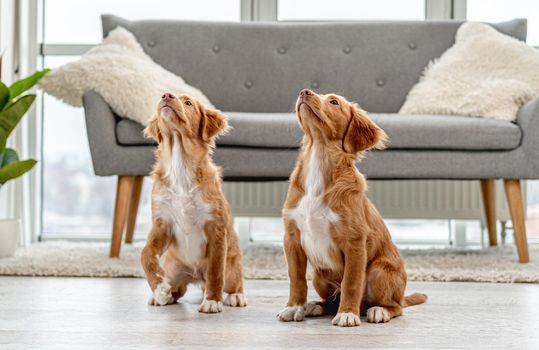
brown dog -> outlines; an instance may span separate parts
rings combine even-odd
[[[366,114],[359,106],[335,95],[319,95],[305,88],[301,92],[296,105],[296,110],[300,125],[304,132],[302,147],[295,169],[291,175],[289,189],[283,212],[285,227],[284,247],[287,260],[290,283],[290,293],[287,307],[277,315],[281,321],[301,321],[305,317],[318,316],[337,311],[332,324],[340,326],[360,326],[360,311],[366,310],[367,322],[388,322],[391,318],[401,315],[404,307],[426,302],[426,295],[417,293],[404,297],[407,278],[403,261],[389,234],[381,216],[366,196],[367,187],[365,177],[357,171],[355,163],[360,153],[372,148],[382,148],[386,135]],[[307,261],[313,266],[313,284],[322,301],[307,303],[307,286],[306,273]]]
[[[233,228],[230,208],[221,188],[222,182],[220,169],[214,165],[210,157],[215,137],[227,129],[227,120],[219,111],[207,108],[192,98],[184,95],[177,97],[170,93],[165,93],[158,105],[156,115],[150,120],[145,132],[159,143],[156,153],[157,160],[152,173],[154,181],[152,196],[152,227],[141,256],[142,264],[153,293],[150,305],[165,305],[173,303],[183,296],[189,283],[198,282],[205,284],[205,297],[198,311],[206,313],[215,313],[222,311],[222,290],[228,293],[225,304],[231,306],[246,306],[243,290],[241,255],[237,235]],[[164,265],[160,265],[160,258],[164,254]]]

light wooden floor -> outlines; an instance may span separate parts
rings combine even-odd
[[[40,278],[14,277],[0,277],[0,349],[30,349],[39,348],[62,349],[93,348],[158,348],[191,349],[199,347],[232,348],[351,348],[419,348],[436,349],[440,348],[477,349],[539,349],[539,285],[514,284],[432,283],[410,283],[408,292],[419,291],[429,294],[429,303],[407,309],[404,316],[393,320],[388,324],[368,324],[364,321],[360,327],[344,329],[330,325],[331,317],[312,319],[299,323],[281,323],[274,317],[286,302],[288,286],[286,281],[247,281],[246,290],[250,305],[245,309],[227,308],[219,315],[206,315],[196,312],[201,293],[193,287],[184,300],[174,306],[152,307],[146,305],[149,290],[143,279]]]

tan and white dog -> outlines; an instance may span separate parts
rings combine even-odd
[[[357,104],[351,103],[338,95],[319,95],[306,89],[301,91],[296,106],[297,117],[304,134],[301,151],[295,169],[291,175],[289,189],[283,212],[285,227],[284,245],[290,282],[290,292],[288,304],[278,315],[278,319],[285,321],[301,321],[306,317],[337,313],[331,323],[340,326],[360,326],[360,313],[366,312],[367,322],[388,322],[391,318],[401,315],[404,307],[426,302],[426,295],[417,293],[404,297],[407,278],[403,260],[394,244],[380,214],[366,196],[367,186],[365,178],[357,169],[355,164],[359,155],[370,148],[382,148],[386,135],[366,114]],[[306,275],[307,261],[313,266],[313,285],[322,300],[307,303],[307,284]]]
[[[159,143],[152,175],[154,180],[152,195],[152,226],[146,245],[141,254],[141,261],[153,294],[150,300],[151,305],[165,305],[174,303],[185,294],[188,284],[201,282],[204,286],[204,299],[199,308],[200,312],[215,313],[222,311],[222,291],[228,293],[225,304],[231,306],[247,306],[243,291],[243,283],[240,248],[237,235],[233,228],[231,211],[222,191],[221,170],[212,163],[211,156],[215,137],[227,129],[227,120],[221,112],[206,107],[192,98],[184,95],[178,97],[166,92],[158,104],[156,115],[150,120],[145,132]],[[164,254],[164,264],[160,265],[160,258]]]

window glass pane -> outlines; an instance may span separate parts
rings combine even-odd
[[[85,237],[85,236],[109,238],[111,233],[116,185],[116,177],[99,177],[94,175],[88,143],[83,109],[69,106],[49,95],[44,95],[43,106],[44,119],[43,142],[43,236]],[[151,179],[146,177],[141,200],[140,210],[137,220],[137,232],[146,234],[149,229],[151,218],[149,199]],[[45,58],[45,67],[53,68],[79,58],[74,56],[69,57],[56,56]]]
[[[175,19],[221,21],[240,21],[240,0],[139,0],[135,1],[123,0],[46,0],[44,6],[45,14],[44,39],[45,43],[96,43],[101,41],[102,35],[100,15],[105,13],[117,15],[131,20],[140,19]]]
[[[528,18],[528,27],[527,42],[532,45],[539,46],[539,1],[533,0],[515,0],[511,1],[503,0],[491,0],[487,1],[481,0],[467,0],[467,19],[477,21],[496,22],[510,20],[516,18]]]
[[[380,0],[376,1],[368,0],[335,0],[331,1],[323,0],[280,0],[278,4],[278,20],[347,20],[370,19],[424,19],[425,13],[425,0]]]

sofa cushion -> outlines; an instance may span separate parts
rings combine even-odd
[[[517,148],[521,144],[522,133],[520,127],[515,123],[510,122],[460,116],[418,115],[383,114],[371,114],[372,119],[389,135],[389,149],[419,149],[462,150],[480,151],[485,150],[509,150]]]
[[[144,130],[144,126],[134,121],[124,118],[117,117],[116,130],[116,137],[118,144],[127,146],[142,145],[148,144],[149,145],[155,144],[154,140],[144,137],[143,130]]]
[[[516,148],[520,145],[522,134],[518,125],[509,122],[476,118],[453,116],[410,115],[390,114],[378,114],[370,113],[371,118],[389,135],[389,149],[461,150],[508,150]],[[231,131],[217,140],[217,145],[244,147],[269,148],[298,148],[303,134],[293,113],[252,113],[228,112],[229,123],[232,127]],[[117,124],[116,133],[118,143],[124,145],[132,145],[153,144],[152,140],[145,139],[142,134],[143,126],[128,119],[120,119]]]
[[[460,27],[455,37],[456,43],[441,56],[428,65],[418,83],[410,91],[399,113],[408,114],[434,114],[463,115],[510,121],[514,121],[520,108],[528,101],[539,94],[539,74],[530,74],[539,71],[539,50],[522,41],[503,34],[486,24],[474,22],[467,22]]]

